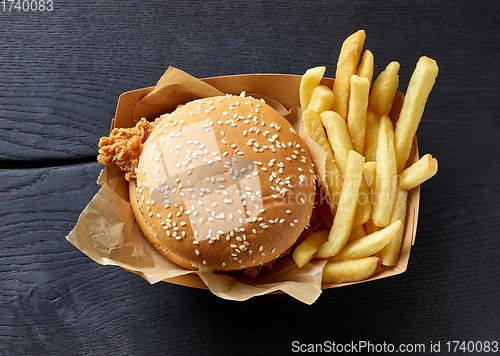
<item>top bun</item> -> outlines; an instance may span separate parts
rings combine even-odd
[[[188,269],[201,270],[233,271],[261,265],[276,259],[293,245],[310,220],[315,200],[315,178],[313,164],[305,143],[287,120],[265,102],[253,98],[229,95],[196,100],[180,107],[171,114],[162,115],[143,147],[137,171],[137,182],[130,184],[130,197],[134,213],[142,231],[155,248],[172,261]]]

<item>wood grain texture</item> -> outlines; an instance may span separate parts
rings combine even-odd
[[[244,355],[292,353],[292,342],[309,343],[365,341],[399,344],[460,340],[499,340],[500,250],[500,162],[496,154],[500,149],[500,72],[497,67],[500,48],[499,2],[493,1],[420,1],[416,2],[350,1],[171,1],[167,2],[100,0],[54,2],[54,12],[0,12],[3,34],[0,40],[0,231],[0,355],[152,355]],[[303,74],[310,66],[327,65],[326,76],[334,76],[338,52],[344,38],[362,28],[367,34],[365,47],[374,53],[376,74],[394,59],[400,63],[400,91],[404,92],[418,58],[424,54],[437,60],[440,70],[417,134],[421,154],[430,153],[439,160],[439,174],[422,186],[418,231],[407,272],[392,278],[325,291],[312,306],[306,306],[285,295],[262,296],[243,302],[231,302],[214,297],[210,292],[163,283],[153,285],[117,267],[97,265],[64,239],[98,188],[95,182],[101,168],[95,161],[99,136],[107,135],[118,97],[122,92],[153,85],[170,64],[198,77],[246,73],[278,73]]]
[[[465,2],[438,3],[427,1],[406,5],[385,5],[379,2],[365,3],[338,1],[334,3],[323,1],[307,6],[300,1],[254,2],[228,1],[208,2],[176,1],[160,4],[141,1],[90,1],[57,3],[53,12],[35,13],[2,12],[2,24],[9,30],[0,43],[3,69],[0,83],[0,160],[63,159],[94,156],[99,136],[107,133],[119,94],[125,91],[153,85],[170,64],[199,77],[260,72],[302,74],[310,66],[327,65],[327,76],[334,76],[336,60],[343,39],[360,28],[366,29],[367,37],[365,48],[371,49],[375,56],[375,73],[379,73],[390,61],[397,60],[401,63],[400,88],[405,88],[419,56],[426,55],[436,59],[441,70],[429,104],[444,102],[454,117],[466,115],[472,107],[464,107],[471,99],[483,104],[483,110],[491,107],[500,78],[494,64],[498,48],[494,30],[498,26],[495,18],[499,5],[491,1],[473,6]],[[435,116],[444,116],[440,110],[428,110]],[[465,90],[456,93],[457,80]]]

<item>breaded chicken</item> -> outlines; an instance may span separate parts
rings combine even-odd
[[[99,144],[100,149],[97,159],[102,165],[109,166],[115,164],[125,172],[125,177],[127,181],[131,181],[136,178],[136,169],[138,165],[139,158],[143,144],[146,140],[156,125],[143,118],[132,128],[117,128],[113,129],[109,137],[101,137]]]

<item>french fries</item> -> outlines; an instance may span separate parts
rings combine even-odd
[[[403,189],[410,190],[414,188],[432,177],[437,173],[438,167],[438,161],[429,154],[427,154],[422,157],[416,162],[406,169],[401,173],[401,188]]]
[[[313,257],[313,256],[323,243],[325,243],[328,239],[329,230],[323,229],[314,233],[308,237],[301,243],[296,248],[293,254],[293,258],[296,263],[298,267],[302,267],[308,263]]]
[[[348,155],[351,150],[354,150],[347,128],[346,123],[340,115],[333,111],[324,111],[320,116],[322,124],[326,131],[329,143],[334,153],[338,165],[341,171],[345,174],[348,161]]]
[[[324,243],[316,253],[316,257],[321,258],[328,258],[338,253],[343,248],[347,241],[354,222],[354,217],[357,205],[360,184],[362,176],[364,162],[364,158],[352,149],[348,155],[348,160],[345,172],[344,182],[338,207],[335,215],[333,224],[329,234],[328,241]]]
[[[378,257],[373,256],[362,259],[342,261],[338,262],[328,262],[323,269],[322,280],[325,283],[344,283],[361,281],[368,278],[373,275],[380,265],[380,261]]]
[[[317,143],[322,147],[326,154],[326,161],[325,165],[326,173],[327,192],[326,192],[334,203],[335,207],[338,205],[342,188],[342,183],[341,174],[336,162],[334,155],[321,122],[319,114],[314,111],[307,110],[302,113],[302,127],[307,134]]]
[[[333,93],[327,86],[323,85],[319,85],[314,88],[308,107],[307,111],[308,110],[314,111],[320,114],[321,113],[326,110],[330,110],[333,104],[335,97]]]
[[[341,252],[330,258],[329,261],[338,261],[368,257],[376,253],[389,243],[402,225],[400,220],[399,220],[382,229],[345,245]]]
[[[358,69],[357,74],[359,77],[363,77],[368,79],[369,83],[373,82],[372,81],[374,68],[374,57],[371,51],[367,50],[366,50],[363,55],[360,63]]]
[[[398,73],[400,66],[398,62],[391,62],[382,73],[378,76],[371,89],[368,107],[368,110],[374,113],[377,117],[388,116],[390,112],[396,92],[398,87],[399,81]]]
[[[404,100],[404,96],[401,92],[397,91],[395,95],[389,115],[390,118],[394,125],[395,126],[399,118],[399,117],[402,107]]]
[[[333,226],[329,230],[323,229],[311,235],[294,250],[293,258],[298,267],[302,267],[315,258],[328,259],[322,277],[324,283],[341,283],[361,281],[372,276],[382,264],[389,269],[398,264],[404,235],[409,191],[435,175],[438,168],[437,160],[428,154],[406,168],[417,129],[429,94],[434,84],[438,69],[436,62],[426,56],[419,59],[405,94],[397,91],[399,83],[399,62],[391,62],[372,84],[374,65],[374,58],[371,51],[365,50],[360,61],[366,34],[360,30],[347,38],[343,43],[337,63],[336,77],[332,89],[320,84],[326,67],[311,68],[302,77],[299,93],[302,110],[302,126],[304,131],[324,149],[326,155],[325,178],[329,195],[335,193]]]
[[[389,243],[378,253],[378,257],[381,259],[381,263],[386,266],[394,266],[398,263],[401,248],[404,229],[404,225],[406,214],[406,207],[408,192],[406,189],[398,188],[395,204],[391,220],[392,225],[397,221],[401,222],[400,226],[394,234]]]
[[[343,43],[338,60],[336,74],[336,79],[333,85],[333,93],[335,94],[336,100],[333,106],[333,110],[340,114],[345,120],[347,115],[349,98],[351,76],[357,72],[358,64],[366,36],[364,31],[360,30],[347,38]]]
[[[353,75],[350,82],[351,85],[347,121],[347,126],[350,138],[351,138],[353,148],[359,153],[363,155],[364,151],[366,120],[366,115],[370,90],[370,82],[367,78]]]
[[[364,155],[367,162],[376,162],[377,144],[379,125],[379,119],[376,115],[369,111],[367,111],[366,118],[365,138]]]
[[[352,229],[347,242],[348,243],[358,240],[359,238],[367,236],[366,232],[363,225],[353,225]]]
[[[322,123],[326,130],[329,142],[332,148],[341,172],[345,175],[348,159],[349,152],[353,150],[353,146],[345,122],[338,113],[331,111],[324,111],[320,116]],[[366,222],[370,217],[372,209],[369,191],[363,176],[361,176],[359,195],[354,224],[360,225]]]
[[[363,175],[367,184],[368,188],[371,190],[375,187],[376,175],[376,162],[365,162],[363,171]],[[371,192],[370,195],[372,195]]]
[[[307,108],[311,99],[314,89],[318,86],[320,82],[323,77],[326,67],[322,66],[308,69],[302,77],[301,80],[299,89],[300,95],[299,93],[301,107],[304,112]]]
[[[385,227],[389,225],[392,212],[395,200],[397,187],[397,180],[396,159],[394,147],[394,134],[392,122],[387,116],[383,116],[380,121],[378,137],[376,164],[376,178],[374,192],[375,199],[372,210],[372,220],[378,226]]]
[[[410,80],[397,124],[395,130],[395,148],[397,159],[397,169],[398,173],[403,171],[410,154],[413,139],[421,119],[428,96],[435,82],[438,72],[438,66],[434,60],[424,56],[419,59],[413,74]]]

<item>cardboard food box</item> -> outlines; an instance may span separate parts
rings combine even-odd
[[[270,271],[263,271],[253,278],[241,272],[222,274],[187,270],[176,265],[161,255],[147,240],[139,229],[130,207],[127,182],[122,171],[114,165],[103,169],[97,181],[101,188],[82,213],[77,224],[67,237],[70,242],[96,262],[105,265],[117,265],[128,271],[138,274],[151,283],[162,281],[190,287],[207,289],[221,298],[241,301],[256,296],[275,293],[286,293],[307,304],[312,304],[320,295],[323,289],[346,286],[353,283],[335,284],[321,283],[322,270],[327,260],[314,260],[299,269],[290,256],[282,257]],[[133,127],[143,116],[152,121],[162,114],[173,111],[177,106],[193,100],[211,96],[230,94],[239,95],[244,91],[247,95],[263,99],[288,119],[300,133],[300,118],[299,87],[301,76],[281,74],[250,74],[197,79],[180,70],[170,67],[154,87],[140,89],[124,93],[120,96],[111,128]],[[420,190],[418,186],[409,192],[405,228],[399,261],[395,267],[382,267],[365,282],[400,274],[407,269],[410,251],[415,239],[418,216]],[[409,164],[419,159],[417,142],[415,137]],[[309,139],[308,147],[314,160],[315,153],[323,150]],[[325,78],[322,83],[331,87],[333,80]]]

